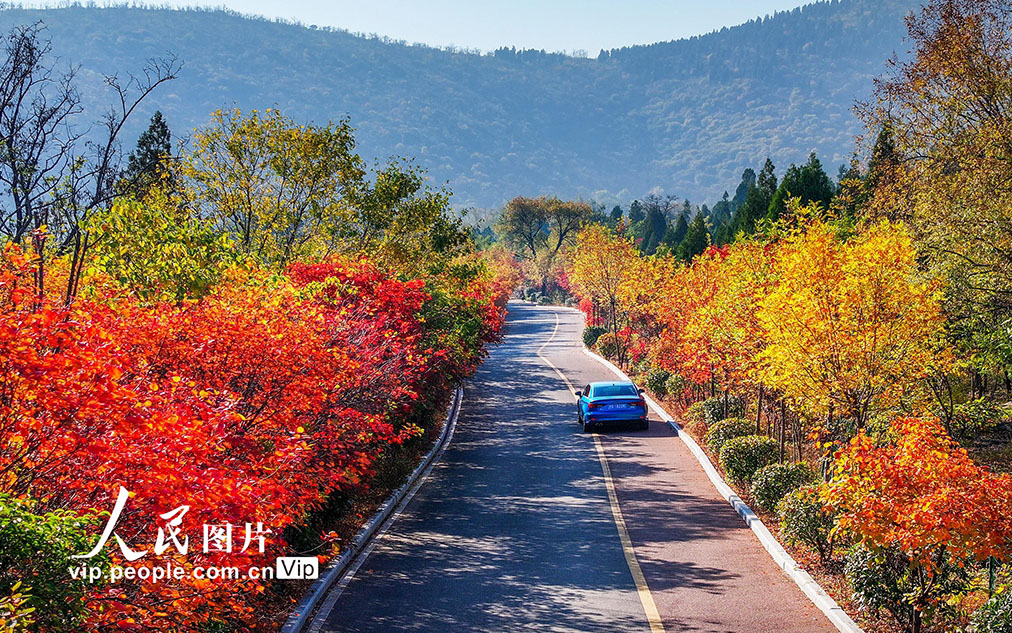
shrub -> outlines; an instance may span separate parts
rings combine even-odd
[[[1012,590],[1006,589],[1005,591],[996,595],[974,612],[972,619],[974,633],[998,633],[1012,631]]]
[[[703,401],[703,408],[706,424],[711,425],[717,422],[728,418],[743,417],[746,409],[744,400],[731,394],[726,394],[726,404],[725,401],[725,395],[721,395],[712,397]]]
[[[607,332],[606,328],[599,326],[587,326],[583,332],[583,342],[586,347],[591,348],[595,345],[600,337]]]
[[[598,338],[596,344],[597,349],[600,354],[607,358],[615,358],[619,356],[620,348],[620,343],[617,337],[611,333],[605,333]]]
[[[654,368],[647,372],[645,379],[645,384],[650,391],[660,397],[665,397],[668,393],[666,386],[671,374],[669,371],[661,368]]]
[[[826,511],[820,496],[820,486],[809,485],[790,492],[777,506],[781,529],[786,542],[793,545],[802,544],[816,551],[823,562],[831,556],[833,547],[833,538],[831,534],[835,520],[834,513]]]
[[[0,597],[0,630],[4,633],[31,633],[35,621],[34,613],[36,608],[29,606],[30,595],[26,594],[21,582],[17,582],[12,587],[8,596]]]
[[[952,424],[953,434],[961,438],[971,438],[992,431],[1000,424],[1008,419],[1008,413],[1000,406],[984,398],[981,398],[964,403],[956,408]]]
[[[775,510],[778,503],[788,493],[807,483],[811,482],[813,478],[813,473],[809,465],[804,462],[795,462],[780,464],[770,464],[759,469],[753,477],[752,492],[758,506],[763,509],[771,512]]]
[[[542,295],[544,296],[539,297],[537,301],[538,305],[543,305],[541,306],[550,305],[553,303],[552,298],[546,295]]]
[[[939,612],[946,613],[954,609],[937,598],[962,593],[968,589],[970,581],[969,567],[957,565],[944,561],[936,567],[930,577],[919,568],[911,565],[911,560],[897,547],[872,550],[862,545],[856,545],[847,552],[844,567],[844,572],[853,589],[853,595],[861,609],[876,613],[884,608],[904,630],[910,626],[915,604],[919,612],[917,617],[923,621],[930,622]],[[1008,631],[999,627],[996,631]]]
[[[675,397],[681,397],[687,385],[684,377],[674,373],[670,375],[665,384],[665,390],[668,395]],[[699,421],[703,421],[702,416]]]
[[[100,522],[93,515],[79,516],[64,509],[46,513],[38,512],[34,501],[0,493],[0,593],[7,605],[4,609],[25,613],[25,607],[33,609],[32,616],[38,626],[48,631],[78,631],[86,614],[84,596],[86,591],[95,588],[83,582],[67,582],[67,569],[76,565],[71,556],[89,551],[93,545],[89,530]],[[109,562],[105,551],[88,560],[89,565],[105,567]],[[19,585],[27,582],[30,586]]]
[[[713,452],[719,455],[725,443],[729,440],[733,438],[751,435],[754,433],[754,426],[750,421],[739,418],[730,418],[716,422],[709,426],[704,439]]]
[[[705,418],[702,406],[702,402],[695,402],[689,406],[683,415],[685,421],[705,424]]]
[[[729,439],[725,442],[719,453],[721,465],[733,480],[742,483],[750,483],[757,470],[776,459],[778,448],[776,440],[766,436],[748,435]]]
[[[702,410],[702,406],[700,402],[696,402],[691,405],[685,410],[681,416],[681,425],[688,430],[696,437],[705,437],[707,430]]]

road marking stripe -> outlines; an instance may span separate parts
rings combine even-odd
[[[758,516],[727,484],[716,470],[708,457],[691,436],[681,430],[681,426],[657,403],[648,394],[645,399],[653,410],[664,420],[695,458],[720,496],[726,500],[751,530],[776,564],[793,580],[802,591],[841,633],[863,633],[863,631],[809,573],[803,569],[799,565],[775,538]],[[629,379],[627,375],[606,359],[584,347],[583,352],[609,368],[621,379]]]
[[[652,633],[665,633],[665,629],[634,550],[619,503],[616,490],[603,445],[597,435],[592,435],[605,482],[609,503],[619,536],[626,562],[634,581],[638,594]],[[538,349],[537,354],[560,378],[564,382],[571,393],[575,392],[573,384],[542,352],[554,339],[558,331],[560,323],[558,314],[556,311],[554,330],[548,340]]]

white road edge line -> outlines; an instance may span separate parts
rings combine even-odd
[[[709,479],[719,494],[727,501],[754,533],[776,564],[789,576],[824,615],[843,633],[864,633],[854,621],[817,582],[813,577],[800,566],[780,544],[751,508],[730,487],[723,479],[702,449],[661,406],[648,395],[644,394],[645,398],[650,406],[668,425],[682,441],[700,464]],[[629,380],[628,376],[620,369],[606,359],[584,347],[583,352],[603,364],[624,380]]]
[[[611,472],[603,446],[597,435],[592,436],[602,470],[609,502],[626,562],[634,581],[651,633],[666,633],[663,623],[635,553],[621,509]],[[536,355],[557,374],[567,387],[571,394],[575,392],[574,386],[558,367],[541,353],[555,338],[558,332],[560,321],[557,312],[554,312],[555,324],[552,334],[546,342],[539,347]]]
[[[319,631],[340,595],[373,550],[377,541],[383,536],[401,513],[427,478],[452,438],[463,399],[463,387],[457,386],[438,441],[429,451],[404,484],[393,493],[355,536],[350,547],[327,566],[319,578],[289,617],[279,633],[302,633],[309,624],[311,633]],[[327,599],[317,611],[316,607],[325,595]],[[315,610],[316,617],[309,621]]]

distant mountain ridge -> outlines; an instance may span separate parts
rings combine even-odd
[[[0,10],[0,28],[42,20],[47,25],[56,55],[80,67],[85,100],[101,104],[101,75],[137,71],[147,58],[174,52],[186,63],[181,76],[154,95],[126,142],[131,143],[153,109],[161,109],[176,136],[206,122],[210,111],[235,104],[244,109],[276,107],[297,120],[322,122],[348,115],[358,131],[359,152],[368,159],[400,155],[416,157],[436,184],[449,182],[456,206],[495,207],[517,194],[629,200],[655,188],[698,202],[713,201],[737,183],[744,167],[757,167],[770,154],[781,174],[790,162],[803,162],[814,149],[830,171],[849,159],[860,126],[850,111],[854,100],[867,97],[888,56],[903,49],[903,16],[918,6],[915,0],[830,0],[688,39],[610,50],[593,59],[506,49],[483,56],[246,17],[225,11],[82,7]]]

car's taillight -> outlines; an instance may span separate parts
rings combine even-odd
[[[637,402],[637,404],[645,409],[646,409],[646,402],[645,400],[642,396]]]
[[[601,408],[603,405],[600,403],[592,402],[588,404],[588,410],[595,410]]]

